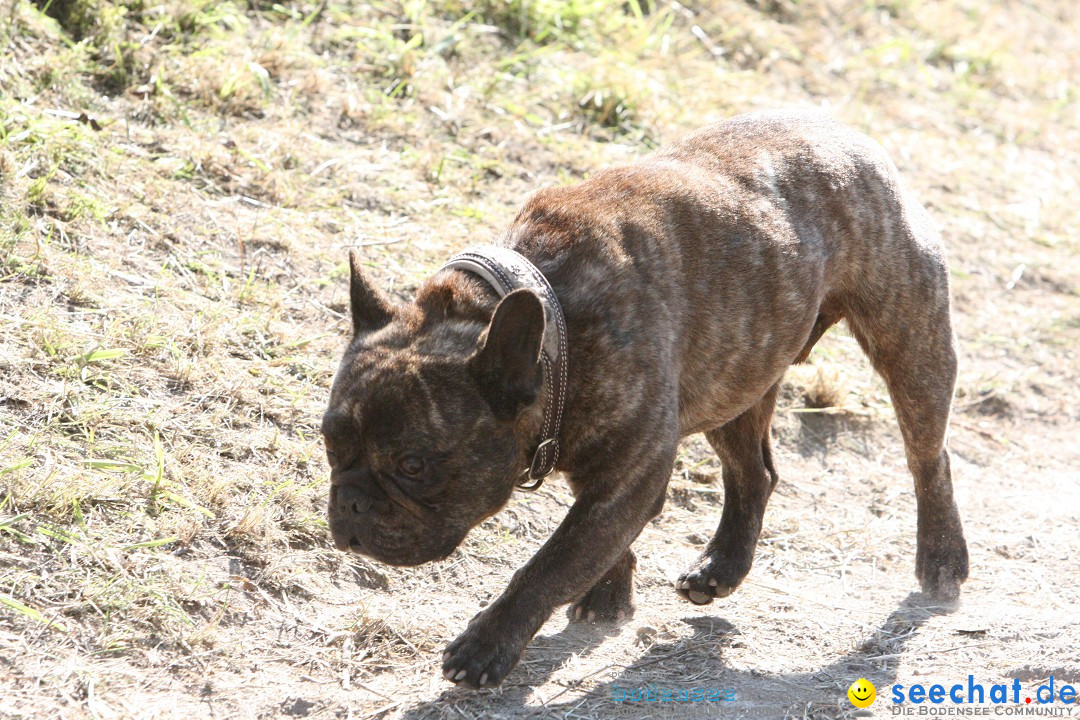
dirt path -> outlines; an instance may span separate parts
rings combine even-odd
[[[958,610],[941,613],[914,590],[914,508],[897,434],[886,423],[855,426],[789,411],[779,413],[778,453],[783,479],[771,503],[753,574],[733,597],[704,608],[690,606],[672,592],[673,579],[695,556],[721,508],[715,485],[675,476],[667,510],[639,538],[638,612],[621,627],[581,626],[557,615],[536,636],[518,669],[499,690],[474,692],[453,688],[438,675],[441,648],[532,552],[570,501],[564,489],[553,482],[534,495],[521,495],[458,554],[441,564],[384,578],[364,563],[326,553],[322,560],[334,570],[303,579],[309,593],[270,596],[253,585],[235,590],[229,620],[214,629],[206,650],[178,658],[146,652],[140,661],[81,658],[62,643],[35,652],[38,662],[21,670],[58,681],[67,673],[104,680],[73,705],[99,717],[515,717],[707,717],[728,714],[768,717],[852,717],[845,688],[860,676],[872,681],[883,699],[893,683],[954,684],[972,675],[985,686],[1018,678],[1028,694],[1049,677],[1075,684],[1080,677],[1080,589],[1074,564],[1080,545],[1075,528],[1080,499],[1068,428],[1057,434],[1016,430],[1007,450],[986,433],[958,429],[953,436],[957,493],[971,548],[973,570]],[[652,688],[714,688],[735,698],[725,703],[618,702],[630,692]],[[707,463],[693,472],[699,479],[715,466],[698,441],[685,451],[684,463]],[[221,557],[205,561],[205,570],[226,577],[238,570]],[[33,687],[4,698],[17,718],[20,699],[32,704]],[[1048,459],[1041,448],[1053,439],[1072,452]],[[887,717],[887,706],[879,699],[873,716]]]

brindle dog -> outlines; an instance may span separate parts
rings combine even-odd
[[[966,546],[953,494],[945,440],[956,371],[955,341],[950,322],[949,274],[938,235],[924,209],[902,189],[895,166],[877,143],[821,115],[797,111],[744,115],[701,130],[630,166],[604,170],[577,186],[541,190],[529,199],[500,243],[523,254],[545,274],[562,305],[569,339],[569,374],[558,468],[568,479],[577,499],[554,534],[513,578],[503,594],[475,617],[444,654],[444,676],[472,687],[497,685],[512,670],[530,639],[558,606],[573,602],[571,616],[591,620],[624,617],[633,610],[634,538],[661,511],[680,437],[702,431],[722,461],[725,498],[719,527],[701,557],[676,582],[676,591],[696,604],[731,594],[750,570],[766,504],[778,478],[770,446],[770,421],[779,384],[787,366],[804,359],[824,332],[842,317],[889,387],[918,498],[916,575],[930,596],[954,600],[969,570]],[[447,268],[423,283],[411,305],[394,305],[365,278],[353,254],[350,298],[354,331],[335,380],[323,427],[332,474],[328,520],[336,545],[399,566],[446,558],[471,528],[503,507],[536,446],[546,379],[537,358],[546,324],[540,298],[527,290],[500,297],[474,273]]]

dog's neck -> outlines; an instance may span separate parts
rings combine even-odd
[[[415,298],[415,305],[423,314],[427,322],[435,321],[454,320],[473,322],[478,324],[476,338],[490,321],[500,297],[490,285],[472,274],[458,271],[444,270],[431,277],[418,288]]]
[[[446,345],[445,350],[466,357],[472,354],[480,344],[481,336],[488,325],[501,298],[492,286],[473,273],[454,269],[444,269],[426,280],[417,290],[414,301],[411,305],[412,314],[407,322],[417,332],[439,337],[440,344]],[[523,412],[516,422],[515,433],[522,448],[523,467],[528,467],[534,455],[544,426],[544,399],[549,391],[550,378],[545,375],[538,400]]]

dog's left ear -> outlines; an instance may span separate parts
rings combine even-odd
[[[354,249],[349,252],[350,272],[350,305],[354,330],[357,334],[369,332],[382,328],[392,320],[394,310],[390,301],[364,274],[360,257]]]
[[[511,292],[500,301],[489,324],[483,346],[469,359],[469,366],[482,394],[486,397],[496,417],[510,421],[537,399],[543,378],[540,356],[545,328],[545,316],[542,301],[533,291],[523,288]]]

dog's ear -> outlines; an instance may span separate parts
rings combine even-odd
[[[349,252],[350,272],[350,305],[354,331],[358,334],[374,331],[387,325],[393,318],[393,306],[383,293],[368,280],[362,270],[360,256],[354,249]]]
[[[496,307],[483,344],[469,361],[470,368],[482,394],[486,397],[496,417],[506,420],[514,419],[520,411],[535,402],[544,378],[540,358],[545,328],[545,316],[542,301],[535,293],[527,289],[518,289],[505,296]]]

